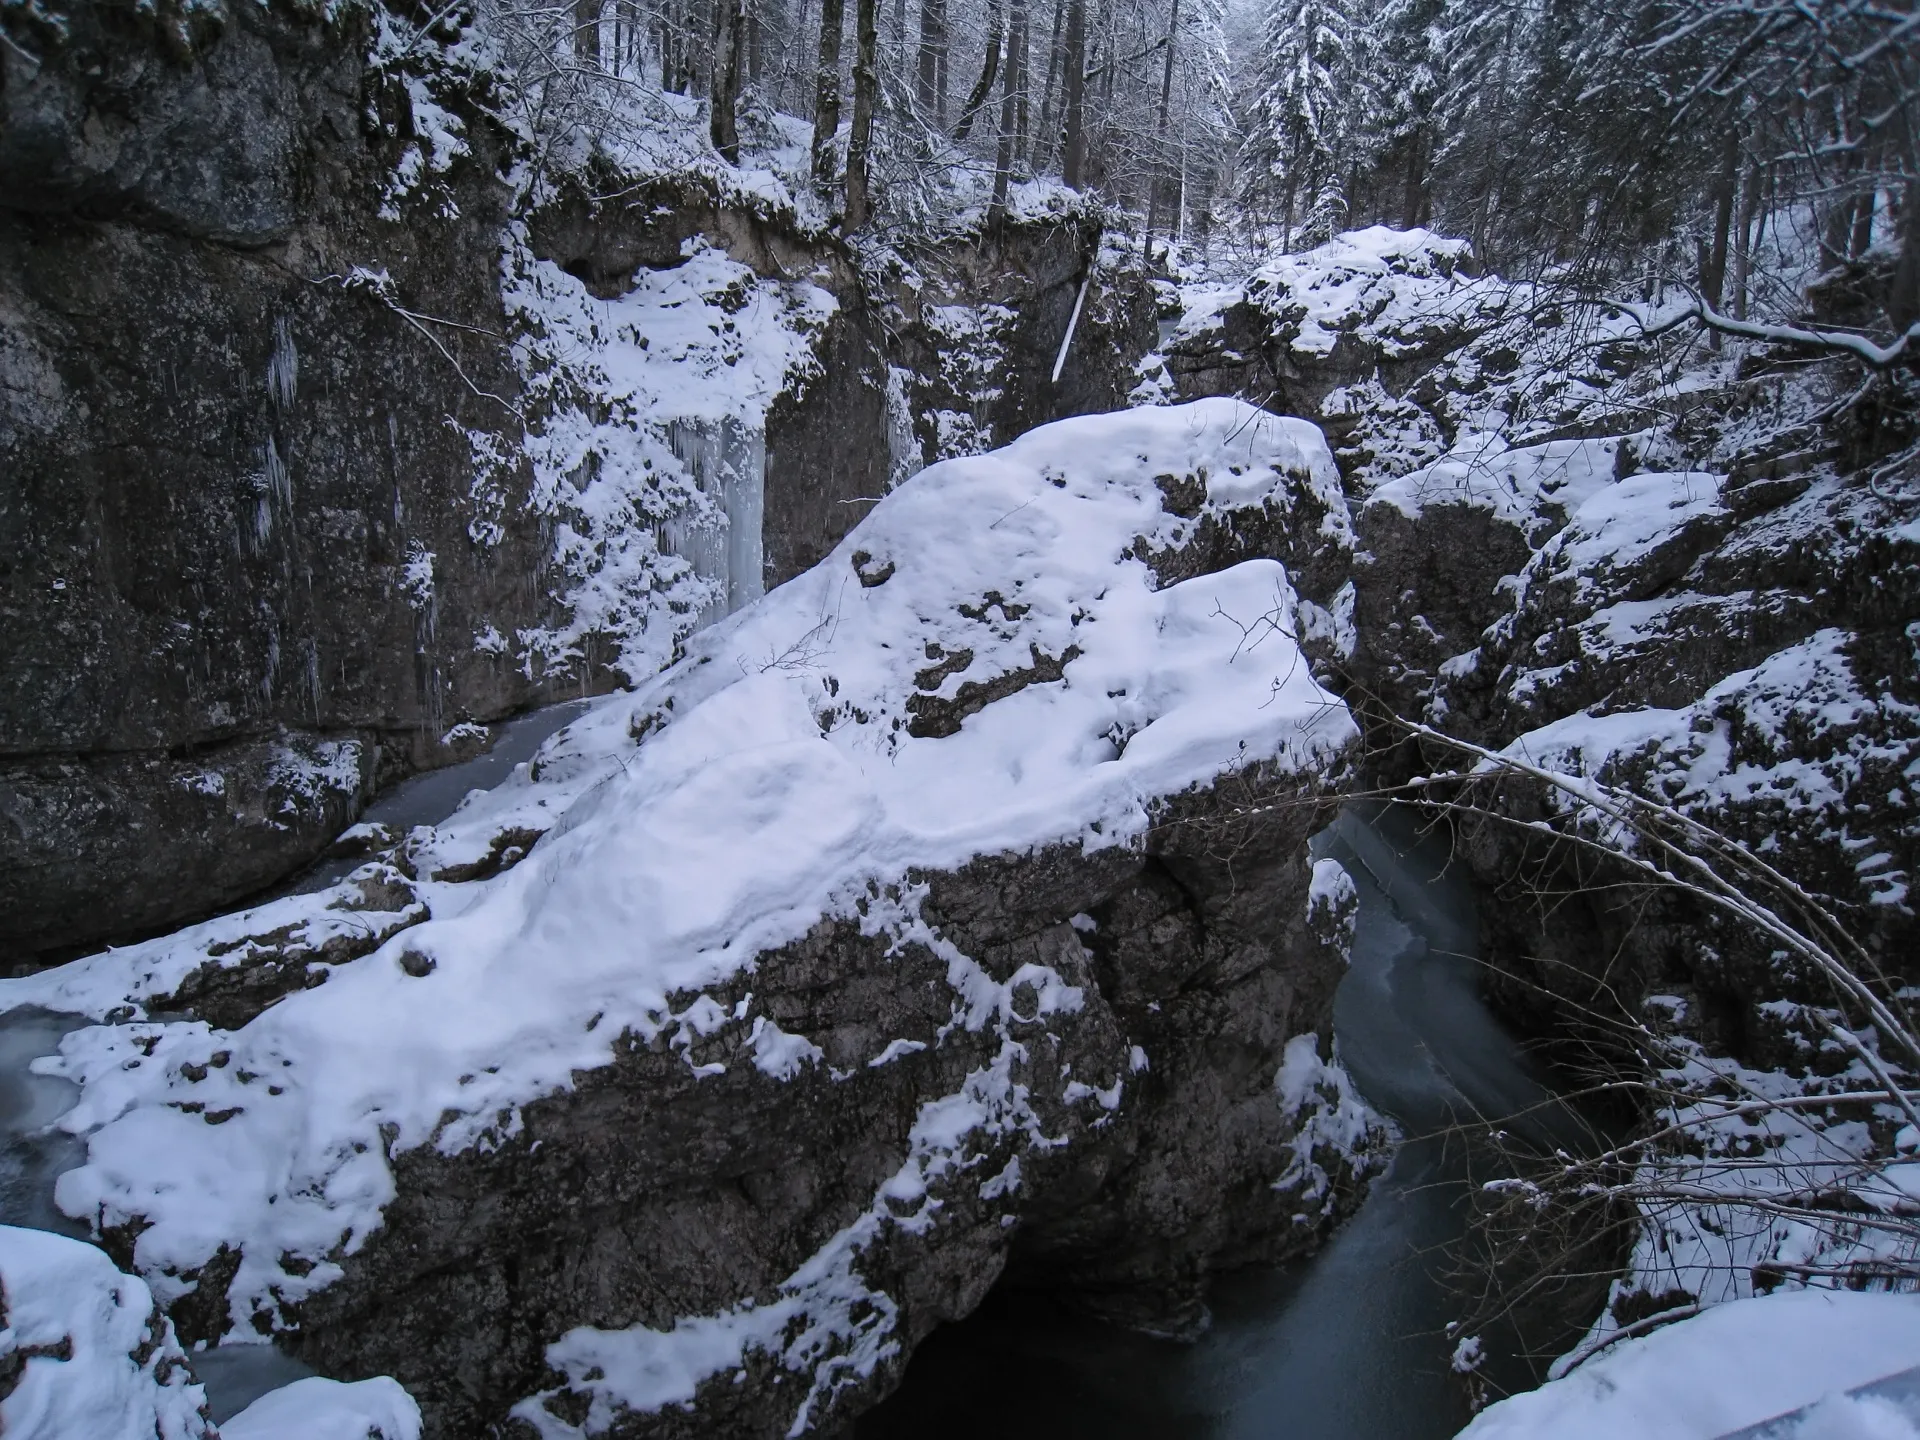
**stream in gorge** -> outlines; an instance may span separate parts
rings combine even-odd
[[[1020,1440],[1441,1440],[1468,1420],[1462,1387],[1450,1374],[1442,1248],[1461,1237],[1465,1224],[1463,1162],[1435,1134],[1459,1114],[1510,1115],[1548,1099],[1539,1077],[1478,997],[1475,901],[1438,835],[1421,834],[1407,813],[1350,807],[1314,841],[1314,855],[1337,858],[1356,881],[1360,900],[1351,968],[1335,998],[1334,1028],[1340,1055],[1363,1094],[1409,1136],[1354,1217],[1310,1260],[1222,1277],[1210,1296],[1213,1326],[1193,1345],[1156,1340],[1076,1316],[1045,1296],[997,1290],[973,1317],[935,1332],[915,1355],[898,1392],[855,1426],[858,1440],[992,1435]],[[0,1221],[84,1236],[87,1227],[60,1214],[51,1199],[55,1177],[84,1158],[83,1142],[48,1128],[72,1101],[71,1084],[30,1072],[33,1059],[54,1053],[78,1017],[23,1010],[0,1016]],[[370,808],[365,818],[403,829],[446,819],[472,789],[499,783],[584,706],[573,701],[509,721],[488,754],[411,779]],[[263,1392],[313,1372],[265,1344],[231,1344],[193,1356],[216,1422],[231,1416]],[[357,863],[324,861],[286,888],[316,890]]]
[[[914,1355],[899,1391],[856,1425],[857,1440],[927,1440],[988,1435],[1011,1440],[1443,1440],[1469,1421],[1464,1388],[1451,1373],[1444,1247],[1463,1238],[1467,1214],[1464,1158],[1437,1133],[1459,1116],[1509,1116],[1551,1100],[1540,1077],[1479,997],[1476,902],[1441,833],[1422,833],[1408,811],[1354,805],[1313,841],[1314,855],[1340,860],[1360,892],[1352,965],[1335,998],[1334,1029],[1339,1056],[1369,1102],[1396,1121],[1406,1139],[1353,1218],[1313,1258],[1278,1269],[1252,1269],[1220,1278],[1210,1296],[1212,1327],[1191,1345],[1154,1339],[1079,1316],[1046,1295],[997,1290],[972,1317],[936,1331]],[[1535,1383],[1517,1367],[1487,1377],[1510,1388]]]

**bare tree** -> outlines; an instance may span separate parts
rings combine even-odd
[[[921,0],[917,80],[917,98],[922,115],[931,117],[938,126],[945,128],[948,87],[948,0]]]
[[[737,107],[743,76],[748,17],[746,0],[716,0],[711,70],[710,133],[715,148],[730,165],[739,161],[739,140],[737,124]]]
[[[813,183],[824,193],[832,184],[836,167],[834,148],[840,121],[841,97],[841,52],[844,29],[844,0],[822,0],[814,105],[811,168]]]
[[[954,133],[957,140],[965,141],[990,96],[1000,68],[1004,36],[1005,0],[989,0],[985,51],[979,76],[964,105]]]
[[[877,18],[878,0],[856,0],[856,51],[853,69],[853,107],[847,159],[845,229],[849,233],[865,227],[870,213],[869,179],[873,124],[879,88]]]
[[[1007,36],[998,146],[992,194],[986,223],[990,232],[998,230],[1006,221],[1012,172],[1018,144],[1021,99],[1024,89],[1024,65],[1026,44],[1027,0],[1009,0],[1010,15]]]
[[[1062,174],[1065,184],[1076,189],[1082,188],[1085,177],[1086,147],[1085,67],[1086,63],[1086,0],[1068,0],[1065,46],[1065,131]]]

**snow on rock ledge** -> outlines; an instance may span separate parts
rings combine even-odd
[[[1293,645],[1294,567],[1322,568],[1352,545],[1332,458],[1314,427],[1218,400],[1057,423],[990,455],[933,466],[889,497],[819,566],[692,641],[682,662],[647,686],[597,704],[509,781],[320,894],[277,902],[0,988],[0,1002],[91,1014],[49,1067],[82,1087],[65,1127],[88,1138],[88,1163],[62,1177],[57,1198],[150,1279],[191,1339],[274,1328],[323,1371],[392,1371],[423,1401],[428,1435],[458,1435],[516,1413],[544,1434],[785,1433],[841,1420],[885,1390],[922,1334],[975,1305],[1009,1259],[1119,1318],[1174,1333],[1205,1322],[1200,1290],[1210,1267],[1309,1247],[1369,1167],[1370,1124],[1315,1125],[1315,1105],[1352,1106],[1336,1082],[1284,1108],[1274,1086],[1291,1038],[1323,1029],[1343,962],[1340,927],[1310,927],[1307,840],[1343,787],[1357,730]],[[1340,1174],[1346,1192],[1303,1206],[1300,1182]],[[218,1018],[145,1020],[217,993]],[[1356,1155],[1303,1156],[1299,1135],[1335,1136]]]
[[[267,1393],[220,1426],[220,1440],[419,1440],[421,1421],[418,1407],[397,1382],[383,1376],[350,1384],[309,1376]]]

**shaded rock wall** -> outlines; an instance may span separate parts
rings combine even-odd
[[[410,124],[405,95],[363,65],[368,17],[350,8],[329,22],[284,7],[197,11],[192,22],[80,5],[60,31],[9,11],[0,144],[0,398],[0,666],[9,678],[0,702],[0,946],[11,959],[164,925],[255,889],[313,854],[384,776],[433,759],[442,733],[462,716],[489,718],[526,704],[540,692],[504,655],[474,649],[484,625],[506,634],[541,614],[544,543],[533,527],[482,545],[469,534],[474,463],[465,431],[499,428],[516,387],[504,353],[442,325],[435,344],[367,287],[340,283],[356,265],[386,269],[410,310],[482,324],[496,315],[497,234],[505,214],[501,140],[476,111],[466,117],[471,156],[447,178],[457,207],[419,207],[401,224],[378,220],[382,185]],[[301,754],[346,746],[317,771]]]
[[[516,641],[566,611],[568,582],[553,567],[553,503],[534,494],[500,292],[501,235],[518,201],[503,176],[516,150],[472,86],[413,59],[368,63],[375,14],[353,5],[322,16],[290,3],[134,13],[80,1],[49,22],[9,10],[0,62],[0,671],[0,965],[20,965],[170,926],[259,890],[310,861],[385,783],[461,754],[448,730],[619,680],[595,644],[553,670]],[[886,317],[839,241],[708,184],[589,174],[528,217],[531,247],[611,297],[704,238],[765,276],[812,279],[839,298],[811,379],[776,399],[765,425],[764,583],[780,583],[822,556],[902,470],[888,364],[938,376],[942,338]],[[999,442],[1056,415],[1119,405],[1145,313],[1096,292],[1062,387],[1043,386],[1093,237],[1070,223],[1024,227],[1007,247],[959,246],[955,282],[1008,301],[1020,314],[991,425]],[[459,129],[460,153],[434,151],[407,191],[395,168],[441,119]]]

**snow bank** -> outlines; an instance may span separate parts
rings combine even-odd
[[[1376,488],[1368,503],[1396,508],[1411,519],[1418,519],[1428,506],[1450,504],[1486,510],[1533,533],[1546,524],[1556,527],[1615,481],[1619,439],[1558,441],[1512,449],[1495,433],[1464,435],[1444,458]]]
[[[1142,834],[1157,801],[1246,765],[1312,775],[1342,763],[1357,733],[1345,708],[1315,683],[1285,629],[1295,601],[1284,566],[1262,559],[1160,589],[1145,555],[1176,549],[1218,511],[1312,499],[1314,520],[1345,512],[1328,449],[1314,427],[1222,400],[1061,422],[1033,432],[1000,453],[933,466],[889,496],[821,565],[694,639],[683,663],[636,691],[597,703],[510,780],[405,847],[431,918],[396,931],[365,956],[318,968],[327,983],[292,992],[237,1030],[139,1017],[188,973],[238,962],[248,935],[354,919],[377,869],[322,894],[294,898],[1,986],[0,1008],[32,1004],[119,1021],[76,1030],[42,1068],[82,1087],[64,1128],[88,1139],[88,1163],[62,1176],[56,1197],[65,1212],[109,1225],[141,1220],[135,1264],[170,1301],[223,1243],[239,1251],[231,1320],[266,1324],[339,1275],[395,1194],[390,1159],[406,1149],[490,1147],[520,1130],[522,1105],[569,1088],[578,1072],[609,1064],[623,1032],[685,1046],[731,1017],[703,993],[829,915],[858,916],[871,933],[904,933],[917,923],[910,873],[1049,844],[1125,846]],[[1009,986],[971,994],[955,1023],[977,1029],[1011,1002]],[[804,1047],[773,1037],[764,1074],[793,1074],[809,1063]],[[1206,499],[1187,519],[1163,509],[1161,486],[1196,483]]]
[[[399,1384],[387,1376],[348,1384],[319,1377],[307,1377],[268,1393],[220,1426],[220,1440],[420,1440],[421,1416],[417,1405]]]
[[[18,1377],[0,1400],[0,1433],[31,1440],[218,1440],[205,1414],[202,1388],[193,1382],[169,1321],[160,1313],[145,1282],[119,1272],[106,1255],[89,1244],[43,1232],[0,1225],[0,1288],[4,1288],[4,1314],[0,1316],[0,1376],[17,1371]]]
[[[1712,1440],[1920,1363],[1920,1296],[1797,1290],[1726,1304],[1598,1353],[1567,1377],[1493,1405],[1462,1432],[1459,1440]],[[1893,1440],[1916,1433],[1911,1423],[1897,1421],[1902,1428],[1873,1428],[1871,1423],[1808,1428],[1805,1433],[1854,1440]]]

